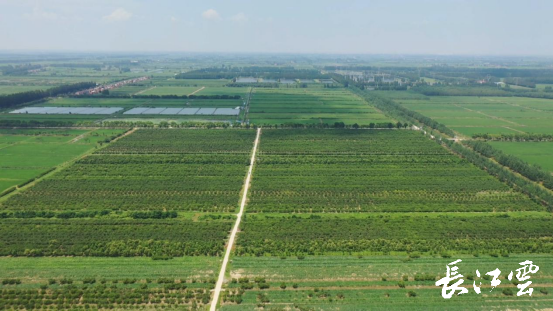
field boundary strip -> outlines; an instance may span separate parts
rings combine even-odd
[[[259,140],[261,132],[261,128],[257,128],[256,138],[254,144],[250,161],[250,164],[244,185],[244,189],[241,202],[239,211],[236,218],[236,221],[230,235],[218,278],[214,291],[213,299],[211,303],[210,311],[215,311],[219,298],[220,293],[223,283],[226,271],[226,269],[235,240],[236,235],[238,230],[247,200],[247,196],[251,179],[253,168],[258,147]]]

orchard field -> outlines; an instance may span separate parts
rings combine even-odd
[[[546,267],[553,249],[552,218],[545,208],[525,195],[513,189],[416,131],[404,130],[273,130],[263,129],[246,213],[243,218],[235,252],[227,276],[226,291],[221,298],[222,310],[256,310],[262,307],[269,310],[353,310],[369,309],[463,310],[487,307],[501,308],[508,304],[524,309],[530,307],[542,308],[551,303],[548,294],[553,281],[551,273]],[[478,296],[473,292],[447,301],[440,296],[441,289],[433,284],[445,275],[446,265],[459,258],[464,261],[458,265],[468,279],[464,282],[472,292],[472,279],[491,291],[490,279],[476,276],[476,269],[487,271],[501,269],[502,280],[526,258],[544,266],[534,284],[536,294],[532,297],[509,298],[510,293],[518,290],[513,282],[505,281],[491,292]]]
[[[153,309],[160,307],[174,309],[202,309],[209,303],[228,233],[235,220],[235,214],[255,134],[253,130],[140,130],[106,145],[62,170],[38,181],[32,187],[18,191],[0,203],[0,260],[3,268],[0,275],[3,284],[0,290],[0,309],[40,309],[46,306],[64,309],[126,309],[130,307]]]
[[[343,88],[324,88],[320,85],[310,86],[306,88],[289,87],[271,88],[255,88],[253,92],[248,115],[250,122],[257,124],[285,124],[289,123],[300,124],[333,124],[337,122],[343,122],[350,125],[355,123],[368,126],[372,122],[377,124],[392,121],[373,107]]]

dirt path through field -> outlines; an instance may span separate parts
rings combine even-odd
[[[201,90],[205,89],[205,87],[201,87],[201,88],[196,90],[188,95],[188,96],[196,94],[198,92],[203,91]]]
[[[157,87],[155,86],[148,88],[135,93],[134,95],[139,95],[145,92],[153,89]]]
[[[457,104],[452,104],[455,106],[459,108],[465,109],[465,110],[483,115],[492,119],[495,119],[499,120],[518,126],[524,127],[526,125],[519,124],[515,122],[499,117],[491,115],[489,115],[480,111],[475,110],[464,107],[461,106]]]
[[[260,136],[261,132],[261,128],[258,128],[252,152],[249,169],[245,181],[243,189],[244,189],[239,211],[237,215],[236,221],[231,233],[227,246],[225,254],[214,292],[213,297],[211,304],[210,311],[215,311],[216,309],[220,293],[224,280],[226,269],[228,262],[235,240],[236,235],[238,230],[247,200],[247,196],[254,164]]]
[[[526,132],[515,129],[505,126],[502,127],[504,128],[515,131],[521,133],[526,134]]]
[[[76,137],[70,141],[70,143],[74,143],[80,140],[85,137],[92,132],[94,131],[90,131],[88,132],[87,132]]]

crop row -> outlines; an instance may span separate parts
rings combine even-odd
[[[259,154],[354,154],[417,154],[422,155],[449,154],[446,150],[424,137],[420,132],[405,130],[361,130],[339,129],[327,130],[311,129],[282,130],[263,130]]]
[[[226,220],[193,222],[189,220],[160,219],[152,220],[76,219],[67,220],[47,219],[9,219],[0,221],[0,256],[108,256],[112,257],[121,256],[186,256],[206,255],[215,256],[220,255],[223,250],[225,240],[232,223]]]
[[[248,212],[368,212],[372,211],[391,212],[420,211],[515,211],[544,210],[542,206],[536,204],[522,193],[516,192],[466,161],[450,154],[425,156],[419,155],[386,156],[374,155],[351,156],[347,155],[300,156],[296,155],[261,155],[256,164],[255,181],[252,185]]]
[[[168,154],[191,153],[250,153],[255,137],[255,131],[251,130],[158,130],[144,129],[127,136],[112,145],[98,151],[98,153],[105,154]]]
[[[53,309],[87,310],[91,308],[98,309],[119,309],[132,307],[137,308],[141,306],[156,306],[180,310],[208,304],[211,296],[209,289],[200,288],[188,289],[186,285],[179,283],[174,284],[167,284],[162,287],[151,287],[145,284],[137,288],[113,285],[78,286],[74,285],[66,285],[56,288],[50,288],[46,285],[42,285],[40,289],[0,289],[0,310],[11,310],[15,309],[38,310],[46,308]]]
[[[551,230],[553,218],[525,217],[517,218],[493,216],[472,217],[438,217],[434,218],[409,216],[399,217],[369,217],[361,219],[351,218],[337,218],[323,217],[301,218],[291,217],[263,218],[252,216],[245,219],[242,225],[236,253],[243,255],[260,255],[321,254],[339,252],[349,253],[376,252],[380,253],[395,252],[420,252],[439,253],[447,251],[454,251],[464,253],[490,253],[495,251],[514,253],[534,252],[547,253],[553,251],[553,234]]]
[[[11,198],[2,204],[3,209],[17,210],[169,210],[232,212],[236,208],[246,168],[247,154],[209,155],[162,155],[155,156],[145,155],[95,155],[84,158],[70,167],[49,178],[38,183],[33,187]]]

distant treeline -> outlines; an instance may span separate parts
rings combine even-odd
[[[11,128],[15,127],[30,128],[53,127],[63,127],[86,126],[99,126],[92,121],[82,121],[78,122],[62,120],[45,120],[41,121],[33,120],[14,120],[7,119],[3,120],[0,120],[0,127],[4,128],[8,127]]]
[[[49,65],[50,67],[67,68],[85,68],[98,69],[102,67],[104,65],[100,64],[82,63],[54,63]]]
[[[83,95],[72,95],[69,97],[76,98],[126,98],[159,99],[239,99],[242,97],[239,95],[119,95],[101,94],[97,94],[89,95],[85,94]]]
[[[239,76],[260,78],[275,79],[314,79],[327,78],[330,76],[322,74],[319,70],[309,69],[296,69],[292,67],[264,67],[260,66],[240,67],[232,67],[216,67],[199,69],[184,73],[176,74],[175,79],[232,79]]]
[[[281,86],[277,83],[230,83],[225,85],[228,87],[246,87],[265,88],[278,88]]]
[[[433,66],[421,68],[417,67],[383,67],[361,66],[327,66],[323,69],[330,71],[340,70],[347,71],[355,71],[377,73],[395,75],[409,79],[411,81],[416,81],[423,77],[431,77],[445,83],[460,84],[474,84],[477,80],[487,79],[490,83],[502,81],[503,78],[505,83],[534,88],[536,84],[553,84],[553,69],[524,69],[502,68],[475,68],[444,65],[435,65]]]
[[[488,86],[436,86],[423,85],[419,86],[412,87],[413,91],[429,96],[481,96],[520,97],[542,98],[547,99],[553,99],[553,93],[541,92],[534,90],[524,90],[508,88],[503,88]]]
[[[14,107],[19,105],[37,100],[43,99],[48,97],[75,92],[81,90],[90,88],[96,86],[96,83],[92,82],[82,82],[78,83],[54,87],[46,90],[40,90],[30,91],[0,96],[0,109],[9,108]]]
[[[43,67],[40,65],[36,65],[27,64],[23,65],[15,66],[11,65],[0,67],[0,71],[1,71],[3,75],[25,75],[29,73],[29,70],[33,70],[40,69]]]

